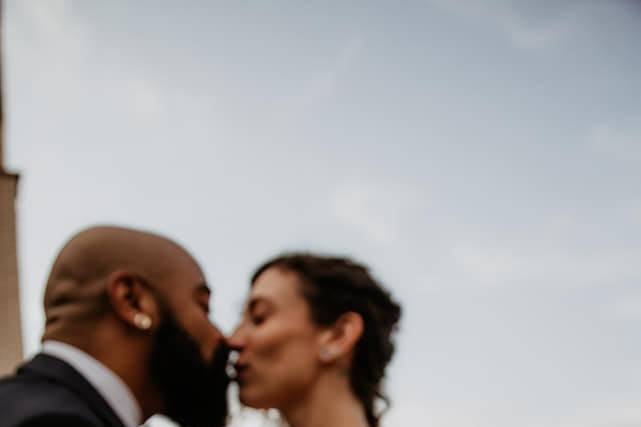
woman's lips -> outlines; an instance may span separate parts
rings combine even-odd
[[[234,366],[235,372],[236,373],[235,378],[236,381],[241,382],[246,379],[248,372],[248,370],[249,366],[245,364],[238,364]]]

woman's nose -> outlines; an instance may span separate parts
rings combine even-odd
[[[240,351],[244,347],[245,341],[244,334],[242,330],[242,326],[238,326],[233,332],[227,339],[227,343],[232,350]]]

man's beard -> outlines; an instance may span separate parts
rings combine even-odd
[[[184,427],[219,427],[224,425],[228,414],[227,389],[230,380],[226,372],[226,368],[229,351],[228,347],[221,341],[218,345],[212,361],[207,364],[203,359],[200,348],[184,329],[178,325],[172,314],[167,311],[157,331],[156,340],[149,366],[152,380],[160,390],[164,399],[165,408],[164,415]]]

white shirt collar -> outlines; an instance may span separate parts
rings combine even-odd
[[[43,343],[42,352],[60,359],[72,366],[95,388],[115,412],[126,427],[138,427],[142,421],[142,412],[138,403],[128,386],[113,372],[94,358],[75,347],[58,341],[48,340]]]

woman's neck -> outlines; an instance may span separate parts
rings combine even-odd
[[[285,419],[291,427],[368,427],[368,425],[363,406],[351,390],[348,377],[338,373],[332,372],[319,377],[312,388],[306,391],[304,395],[292,401],[284,408],[280,408]]]

